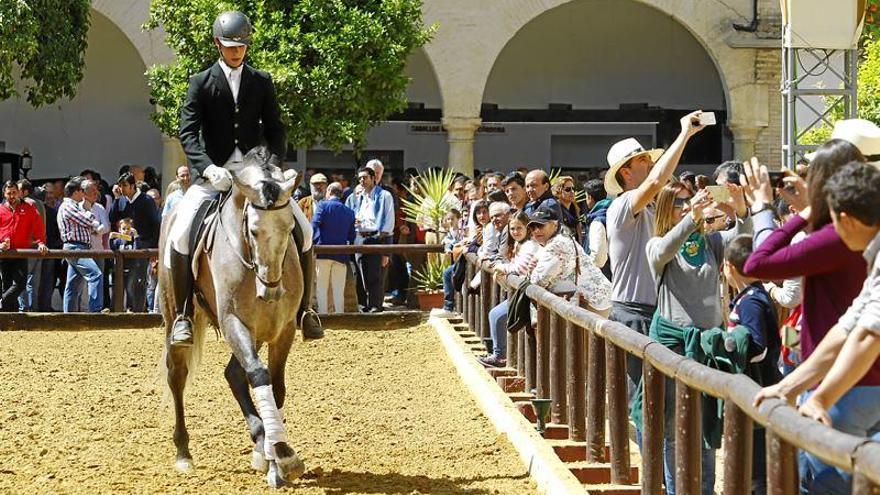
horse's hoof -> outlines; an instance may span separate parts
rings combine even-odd
[[[192,459],[185,458],[181,458],[176,460],[175,465],[175,469],[179,472],[184,474],[188,474],[193,472],[195,468]]]
[[[255,450],[252,452],[252,456],[251,467],[256,471],[263,473],[267,473],[269,466],[269,462],[261,452]]]
[[[278,469],[277,462],[273,460],[267,462],[268,466],[266,476],[269,487],[274,488],[279,488],[285,486],[287,482],[281,475]]]
[[[277,443],[274,447],[279,474],[284,480],[292,481],[302,476],[305,471],[305,466],[303,462],[289,445],[285,443]]]

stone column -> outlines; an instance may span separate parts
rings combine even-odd
[[[449,152],[448,167],[453,170],[464,174],[470,177],[474,176],[474,144],[475,134],[481,123],[480,117],[444,117],[442,123],[447,133],[449,146]]]
[[[163,197],[169,184],[175,180],[177,168],[187,163],[182,147],[178,139],[162,135],[163,150],[162,169],[162,191]]]
[[[734,123],[730,123],[729,128],[733,134],[734,154],[734,159],[741,161],[747,160],[756,155],[756,145],[759,131],[763,128],[756,125]]]

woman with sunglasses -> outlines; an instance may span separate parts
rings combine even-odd
[[[685,183],[674,181],[666,185],[657,196],[655,207],[655,236],[648,241],[646,250],[648,262],[658,290],[657,309],[649,331],[650,336],[680,354],[689,354],[688,343],[699,342],[699,338],[692,338],[703,330],[721,326],[724,322],[718,281],[720,276],[725,246],[739,234],[752,231],[742,187],[731,184],[726,185],[731,194],[727,202],[714,202],[708,190],[702,190],[693,195]],[[666,490],[667,495],[675,495],[675,450],[674,405],[675,388],[672,380],[667,380],[665,400],[666,416],[664,459]],[[716,208],[732,218],[740,219],[730,231],[705,233],[706,213]],[[715,480],[715,462],[714,449],[703,448],[702,465],[702,494],[712,494]]]
[[[579,221],[580,217],[580,209],[576,199],[576,192],[574,184],[574,179],[570,176],[559,176],[553,183],[552,188],[552,192],[558,201],[560,205],[562,216],[562,223],[574,234],[576,239],[581,242],[583,235],[582,225]]]
[[[561,233],[558,209],[548,205],[542,205],[529,217],[528,230],[532,238],[541,248],[535,256],[535,266],[530,275],[530,282],[557,294],[571,295],[578,294],[586,301],[590,310],[604,317],[608,316],[611,306],[610,298],[611,292],[611,284],[585,253],[582,247],[572,238]]]

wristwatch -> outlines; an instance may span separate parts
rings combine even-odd
[[[749,210],[752,216],[756,215],[764,211],[769,210],[772,208],[769,204],[762,202],[758,203],[752,204]],[[755,206],[760,206],[756,211]]]

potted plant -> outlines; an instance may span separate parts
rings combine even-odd
[[[412,184],[406,187],[411,198],[402,200],[404,213],[407,221],[415,224],[427,232],[426,237],[426,244],[437,243],[442,239],[442,229],[443,219],[452,206],[447,194],[455,176],[455,172],[449,169],[438,170],[434,169],[428,169],[415,177]],[[428,256],[432,258],[437,256]]]
[[[413,280],[415,284],[416,295],[419,303],[419,308],[424,311],[442,307],[444,302],[443,285],[443,273],[449,265],[441,255],[433,258],[428,258],[422,268],[413,273]]]

